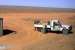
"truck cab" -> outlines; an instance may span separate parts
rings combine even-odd
[[[48,21],[48,25],[50,26],[51,31],[61,31],[63,29],[61,23],[57,20],[54,20],[50,21],[50,25]]]
[[[66,34],[72,30],[72,26],[70,25],[64,25],[58,20],[51,20],[53,21],[48,21],[48,28],[50,28],[51,31],[60,31],[64,33],[65,34]],[[49,26],[50,26],[51,27],[49,27]]]

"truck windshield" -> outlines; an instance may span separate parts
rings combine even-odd
[[[54,22],[54,26],[61,26],[60,22]]]

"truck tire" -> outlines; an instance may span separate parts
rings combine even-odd
[[[39,32],[41,32],[42,28],[39,28]]]
[[[41,28],[37,27],[37,31],[41,32]]]
[[[45,24],[43,29],[42,27],[42,32],[45,33],[47,33],[47,26]]]
[[[63,34],[67,35],[69,31],[65,28],[64,28],[62,32]]]
[[[46,29],[44,28],[42,28],[41,31],[42,33],[46,33]]]

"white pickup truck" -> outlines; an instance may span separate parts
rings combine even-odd
[[[37,20],[35,21],[34,22],[34,26],[35,30],[45,33],[49,31],[60,31],[65,34],[67,34],[72,30],[72,26],[70,25],[64,25],[59,22],[59,20],[54,20],[48,21],[48,22],[43,24],[39,22],[41,21]]]

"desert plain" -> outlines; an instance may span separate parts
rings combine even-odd
[[[58,12],[50,12],[46,13],[48,12],[44,13],[43,12],[39,13],[41,12],[35,13],[37,12],[33,13],[35,12],[26,12],[28,13],[24,12],[18,12],[20,13],[13,11],[15,12],[11,12],[10,11],[6,12],[2,12],[2,14],[0,11],[0,17],[3,18],[3,30],[6,30],[6,32],[3,33],[7,35],[5,35],[1,36],[0,39],[0,50],[75,50],[75,12],[60,12],[62,11]],[[61,33],[56,33],[50,32],[46,34],[44,34],[40,32],[34,30],[33,24],[34,20],[37,20],[35,19],[39,19],[43,21],[47,21],[49,20],[56,19],[60,20],[60,22],[65,24],[72,25],[73,29],[71,34],[70,32],[68,35],[65,35]],[[9,30],[10,30],[12,31],[7,31]]]

